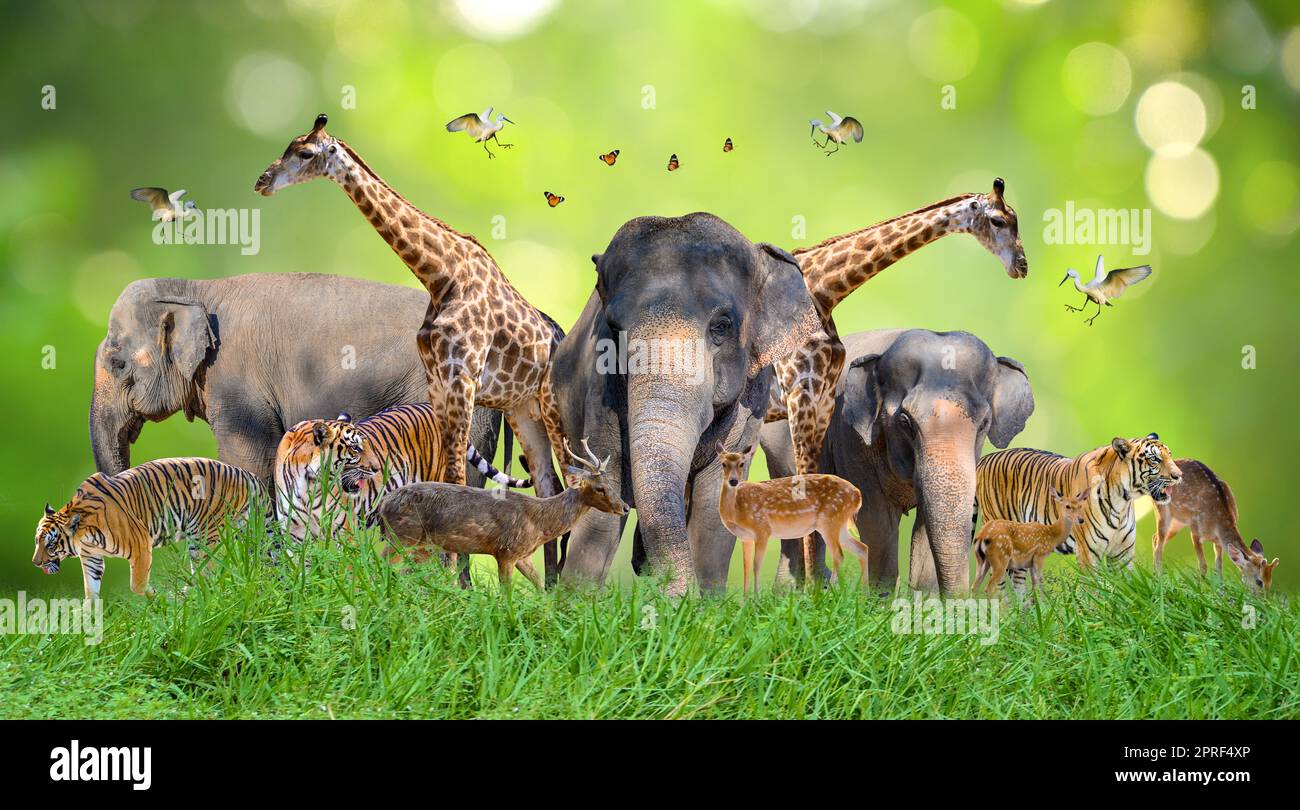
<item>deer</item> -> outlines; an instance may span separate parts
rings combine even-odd
[[[849,525],[855,521],[862,502],[861,492],[849,481],[831,474],[803,474],[757,482],[747,482],[747,466],[755,450],[754,444],[742,453],[728,452],[720,442],[715,445],[723,471],[719,510],[722,522],[743,546],[743,593],[758,592],[759,569],[770,537],[801,538],[816,530],[825,539],[832,555],[833,567],[838,576],[845,548],[859,559],[861,570],[861,586],[867,588],[868,547],[850,532]]]
[[[573,479],[573,485],[557,496],[540,498],[501,489],[486,490],[447,483],[418,482],[401,487],[386,496],[380,504],[380,520],[387,539],[386,554],[394,563],[401,556],[402,546],[409,547],[416,561],[424,560],[434,547],[452,554],[486,554],[496,558],[502,590],[509,594],[511,573],[516,568],[540,591],[545,588],[529,558],[544,543],[565,533],[591,508],[619,516],[627,515],[629,508],[605,476],[610,459],[598,460],[585,439],[581,442],[587,458],[576,456],[565,439],[562,446],[577,465],[566,468]]]
[[[1262,544],[1257,537],[1247,547],[1238,528],[1238,512],[1232,489],[1203,463],[1194,459],[1179,459],[1175,462],[1183,473],[1183,481],[1176,487],[1171,488],[1169,502],[1157,505],[1157,529],[1153,539],[1153,555],[1156,574],[1162,573],[1164,545],[1185,526],[1189,526],[1202,577],[1207,574],[1207,565],[1202,544],[1207,538],[1214,544],[1216,569],[1222,577],[1222,561],[1225,553],[1239,569],[1244,583],[1248,587],[1261,592],[1270,590],[1274,570],[1278,564],[1278,558],[1268,561]]]
[[[1074,529],[1086,523],[1090,489],[1086,488],[1074,497],[1066,497],[1060,489],[1054,489],[1051,495],[1059,511],[1055,523],[1020,522],[998,519],[986,522],[972,540],[977,559],[977,571],[972,591],[977,591],[984,577],[991,573],[986,594],[995,594],[1009,568],[1021,569],[1029,568],[1031,575],[1031,590],[1037,590],[1041,583],[1044,562],[1057,546],[1062,544]]]

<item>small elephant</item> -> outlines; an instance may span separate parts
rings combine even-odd
[[[863,503],[856,525],[870,552],[869,579],[885,593],[894,590],[898,572],[898,529],[902,514],[918,509],[912,533],[909,580],[913,588],[956,594],[967,590],[977,463],[986,439],[1002,449],[1022,430],[1035,405],[1024,367],[1011,358],[995,356],[981,339],[968,333],[894,329],[857,333],[844,339],[850,362],[842,378],[821,459],[821,471],[845,477],[862,491]],[[761,440],[772,477],[794,474],[794,459],[787,422],[777,421],[763,427]],[[801,579],[802,561],[799,540],[783,541],[779,576]],[[819,560],[824,558],[824,546],[819,542]]]
[[[613,456],[607,474],[625,502],[635,507],[649,568],[671,574],[668,593],[681,593],[694,582],[709,590],[724,589],[735,539],[722,524],[718,510],[722,472],[714,446],[743,447],[755,439],[768,402],[772,360],[823,329],[794,258],[781,249],[752,242],[715,215],[696,213],[676,218],[640,217],[621,226],[604,253],[593,257],[597,273],[596,288],[576,324],[554,354],[552,376],[567,436],[587,436],[597,456]],[[575,525],[561,577],[571,580],[603,582],[618,545],[624,519],[592,510]]]
[[[414,339],[423,319],[429,296],[421,290],[332,275],[267,273],[210,280],[146,279],[129,284],[112,307],[107,335],[97,350],[89,432],[97,471],[116,475],[131,466],[130,448],[146,421],[162,421],[180,410],[211,425],[220,459],[255,474],[269,487],[277,445],[288,427],[304,419],[331,418],[344,411],[359,419],[399,404],[428,401],[425,374]],[[477,408],[470,442],[488,459],[494,452],[501,414]],[[483,476],[471,467],[469,483],[481,487]]]

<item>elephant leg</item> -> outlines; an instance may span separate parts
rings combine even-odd
[[[490,461],[495,458],[501,423],[501,412],[491,409],[476,407],[472,415],[469,441],[482,456]],[[476,467],[466,464],[466,485],[476,488],[482,488],[486,482],[486,478]],[[506,458],[502,470],[507,469],[512,459]]]
[[[542,422],[531,417],[525,405],[507,413],[507,419],[520,442],[528,463],[529,470],[533,477],[535,488],[539,497],[551,497],[560,493],[564,487],[552,463],[550,438]],[[552,587],[558,579],[559,572],[558,559],[558,545],[555,539],[549,537],[543,548],[546,587]]]
[[[858,534],[868,551],[868,569],[869,585],[879,593],[886,596],[892,594],[897,587],[898,571],[898,532],[901,515],[885,503],[864,503],[857,516],[856,523]]]
[[[273,487],[273,474],[276,449],[285,432],[284,427],[277,423],[254,424],[248,423],[238,423],[222,414],[216,414],[211,417],[211,427],[216,440],[219,460],[240,468],[257,476],[265,486]]]

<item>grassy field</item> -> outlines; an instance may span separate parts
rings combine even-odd
[[[1059,565],[1043,600],[1023,608],[1002,602],[995,643],[980,643],[988,635],[895,633],[893,601],[865,596],[848,580],[814,594],[781,590],[760,595],[665,600],[648,581],[628,587],[536,593],[520,576],[506,599],[486,565],[475,570],[476,590],[460,591],[446,570],[431,564],[403,574],[381,561],[369,546],[317,550],[308,572],[297,558],[272,568],[246,541],[253,531],[231,535],[216,551],[214,573],[193,579],[179,546],[157,552],[151,600],[115,592],[105,600],[102,643],[90,646],[78,635],[0,635],[0,717],[294,718],[301,717],[599,718],[958,717],[1279,718],[1300,716],[1300,611],[1288,594],[1255,597],[1243,591],[1234,572],[1225,583],[1183,572],[1158,580],[1145,571],[1079,576]],[[70,560],[62,577],[77,576]]]

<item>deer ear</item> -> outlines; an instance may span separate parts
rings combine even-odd
[[[721,454],[726,452],[725,448],[721,441],[717,441],[714,448],[717,453]]]
[[[1254,552],[1258,554],[1264,554],[1264,548],[1261,542],[1256,538],[1252,540],[1250,545],[1250,549]]]

